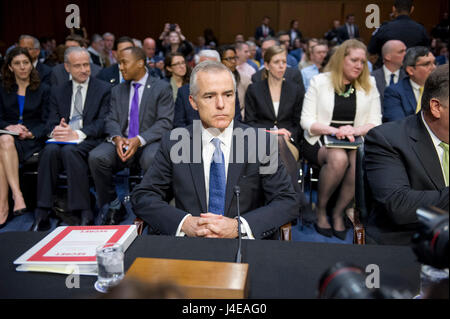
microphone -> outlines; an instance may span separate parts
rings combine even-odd
[[[241,253],[241,244],[242,246],[241,240],[242,242],[241,233],[241,229],[240,210],[239,206],[240,194],[240,187],[236,185],[235,187],[234,185],[234,192],[236,196],[237,202],[237,206],[238,226],[238,248],[236,256],[236,263],[241,263],[242,254]]]

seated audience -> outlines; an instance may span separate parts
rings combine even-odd
[[[88,48],[88,52],[90,53],[91,61],[102,68],[104,68],[106,65],[104,54],[104,41],[102,37],[98,34],[94,34],[91,40],[91,44]]]
[[[420,103],[424,84],[430,73],[436,68],[435,63],[435,58],[428,48],[424,47],[413,47],[408,49],[403,62],[403,66],[407,75],[404,79],[393,85],[386,88],[384,92],[383,109],[383,122],[387,122],[399,120],[416,113],[420,110]]]
[[[311,62],[311,57],[310,59],[311,53],[311,49],[313,46],[318,44],[319,40],[315,38],[311,38],[306,40],[306,47],[304,51],[305,54],[303,55],[301,60],[299,64],[298,63],[298,68],[300,71],[304,68],[313,65],[313,62]]]
[[[199,120],[199,114],[197,110],[193,109],[189,100],[190,85],[186,84],[179,89],[177,94],[177,98],[175,102],[174,128],[190,126],[193,122],[193,120]],[[199,54],[195,56],[197,65],[203,62],[208,60],[220,62],[221,60],[219,53],[215,50],[202,50]],[[240,104],[239,99],[235,99],[235,120],[240,121],[241,119],[240,108]]]
[[[77,218],[80,216],[80,225],[88,225],[93,223],[93,214],[91,208],[87,159],[89,152],[99,144],[103,137],[104,120],[109,109],[110,97],[110,85],[91,76],[90,69],[89,53],[86,49],[79,47],[72,47],[66,50],[64,64],[67,72],[71,74],[72,79],[59,86],[53,87],[50,95],[49,114],[47,124],[47,129],[53,139],[59,143],[48,143],[40,154],[40,159],[38,168],[37,191],[37,207],[35,213],[35,221],[31,228],[32,232],[50,229],[49,214],[53,206],[53,196],[56,191],[58,176],[64,168],[67,176],[67,207],[69,214]],[[75,144],[66,144],[71,141],[76,141]]]
[[[280,46],[284,47],[286,51],[288,53],[286,57],[287,61],[287,67],[294,68],[298,67],[298,62],[295,57],[289,54],[290,42],[290,37],[289,33],[284,31],[280,31],[277,35]]]
[[[402,67],[404,57],[406,53],[406,47],[402,41],[398,40],[389,40],[384,44],[382,49],[383,65],[381,68],[379,68],[372,72],[372,74],[376,80],[377,88],[379,92],[383,110],[383,106],[384,92],[385,88],[392,85],[397,83],[403,79],[407,75]]]
[[[243,130],[252,128],[234,120],[236,87],[231,71],[223,64],[213,61],[206,61],[196,66],[192,72],[190,86],[190,103],[199,112],[201,122],[188,127],[190,137],[188,141],[200,138],[202,145],[202,152],[198,156],[199,164],[182,162],[178,163],[171,160],[171,149],[177,141],[171,140],[168,133],[163,139],[152,168],[145,175],[143,180],[134,190],[132,194],[133,209],[137,215],[149,224],[151,232],[164,235],[214,238],[238,238],[238,224],[234,186],[240,186],[240,207],[243,237],[253,239],[271,238],[276,234],[279,227],[297,217],[299,208],[296,196],[284,167],[280,160],[274,168],[265,174],[261,173],[263,159],[257,158],[256,163],[250,161],[252,151],[258,151],[258,145],[249,145],[250,141],[245,138],[244,147],[237,150],[234,135],[235,129]],[[244,163],[238,163],[235,159],[237,152],[244,152]],[[190,154],[193,154],[194,143],[189,143]],[[168,205],[173,197],[175,201],[175,206]],[[195,133],[194,126],[200,126],[200,130]],[[278,159],[278,152],[274,152],[273,156]],[[193,156],[187,155],[188,162]]]
[[[237,70],[236,67],[237,56],[234,47],[229,45],[219,47],[218,53],[219,52],[221,58],[221,62],[230,69],[233,74],[235,78],[237,87],[236,98],[239,101],[241,118],[244,119],[245,113],[245,95],[248,87],[251,83],[250,78],[240,74]]]
[[[16,135],[4,134],[0,133],[0,229],[5,225],[9,213],[8,202],[9,187],[11,188],[14,205],[13,211],[14,215],[22,215],[26,210],[26,204],[20,188],[19,179],[19,164],[23,163],[35,153],[40,151],[43,147],[44,139],[46,135],[45,126],[50,88],[44,84],[40,82],[39,76],[33,65],[29,51],[23,48],[17,47],[9,52],[2,70],[3,81],[0,87],[0,129],[12,132]]]
[[[40,62],[38,58],[40,53],[40,44],[37,38],[29,35],[22,35],[19,39],[19,47],[27,49],[31,58],[32,58],[32,63],[39,75],[41,83],[48,85],[50,85],[50,81],[51,67],[48,66]]]
[[[115,42],[115,38],[114,34],[107,32],[103,34],[104,48],[103,54],[105,58],[106,61],[105,66],[108,67],[113,64],[117,63],[116,56],[116,52],[114,52]]]
[[[381,110],[379,96],[375,81],[370,75],[367,63],[367,53],[365,45],[361,42],[355,39],[346,41],[338,47],[325,68],[325,72],[312,78],[309,88],[305,96],[301,117],[301,125],[304,131],[303,156],[312,164],[320,166],[320,170],[318,187],[317,220],[315,227],[317,232],[327,237],[334,235],[341,239],[345,239],[346,231],[343,216],[344,209],[350,204],[353,199],[355,191],[355,168],[356,150],[349,150],[338,148],[326,148],[322,139],[323,135],[333,135],[340,139],[344,139],[353,142],[357,136],[364,136],[374,126],[381,124]],[[339,185],[341,185],[339,196],[332,213],[332,222],[330,226],[327,216],[327,203]]]
[[[435,206],[448,212],[449,207],[449,65],[442,65],[432,72],[426,81],[422,98],[422,105],[421,112],[394,123],[387,123],[372,130],[367,135],[365,141],[365,169],[369,188],[373,199],[367,227],[367,238],[379,244],[396,245],[410,245],[413,234],[418,230],[419,224],[416,214],[416,210],[421,207]]]
[[[310,80],[316,75],[319,74],[324,66],[324,62],[328,52],[328,46],[326,41],[319,40],[317,44],[312,47],[311,50],[310,59],[313,64],[310,66],[306,67],[301,70],[303,81],[305,87],[305,91],[309,90],[308,89]]]
[[[244,42],[239,42],[235,44],[235,49],[237,58],[237,64],[236,68],[240,74],[246,77],[251,78],[251,76],[257,71],[247,62],[250,58],[250,53],[248,44]]]
[[[280,46],[272,46],[264,54],[265,66],[264,73],[266,80],[255,82],[249,86],[245,98],[245,122],[250,125],[255,127],[264,128],[268,130],[274,129],[276,133],[283,135],[288,146],[293,143],[299,147],[301,137],[300,118],[304,92],[294,83],[283,79],[287,66],[286,58],[287,52],[285,48]],[[295,147],[290,147],[295,159],[299,160],[299,150]]]
[[[165,70],[166,78],[169,82],[171,86],[174,100],[175,101],[177,97],[178,89],[185,84],[189,83],[190,72],[191,72],[190,68],[187,64],[186,60],[182,53],[176,52],[174,53],[167,53],[165,60]]]
[[[301,44],[301,39],[299,38],[295,38],[297,39],[294,39],[293,49],[290,51],[290,55],[291,55],[296,59],[297,63],[297,64],[301,61],[303,54],[303,52]]]
[[[107,205],[108,212],[103,221],[104,224],[119,224],[125,213],[125,208],[117,196],[113,182],[114,173],[128,167],[136,166],[147,172],[152,163],[160,144],[160,140],[163,134],[172,128],[174,107],[171,87],[167,82],[151,77],[147,71],[145,53],[141,48],[129,47],[121,51],[119,63],[122,74],[126,82],[119,84],[112,89],[110,111],[105,120],[105,132],[108,139],[91,151],[89,157],[89,164],[98,198],[98,206],[102,209]]]

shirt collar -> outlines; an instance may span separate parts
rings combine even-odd
[[[391,74],[395,74],[397,77],[398,78],[400,71],[400,69],[398,69],[394,72],[391,72],[383,63],[383,69],[385,74],[390,76]]]
[[[148,77],[148,73],[146,71],[145,74],[140,80],[136,81],[131,81],[131,85],[135,84],[133,83],[137,83],[141,84],[142,87],[144,87],[147,81]]]
[[[218,129],[212,128],[205,129],[202,124],[201,128],[202,138],[203,145],[207,145],[209,143],[215,138],[219,138],[222,144],[223,144],[228,148],[232,147],[231,146],[232,136],[233,134],[234,120],[232,120],[227,128],[222,132],[221,133]]]
[[[410,78],[410,83],[413,89],[419,91],[420,89],[420,85],[415,82]]]
[[[87,89],[87,88],[89,84],[90,77],[88,77],[88,79],[83,83],[79,83],[72,78],[73,88],[75,92],[80,84],[82,87],[82,89]]]
[[[432,140],[435,147],[436,148],[438,148],[440,143],[442,142],[433,132],[428,125],[424,118],[423,113],[424,112],[419,112],[421,113],[421,117],[422,121],[424,124]]]
[[[37,58],[35,62],[33,62],[34,69],[35,68],[36,68],[39,61],[38,60]]]

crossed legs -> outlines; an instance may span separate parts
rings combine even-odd
[[[327,204],[332,195],[340,184],[342,183],[338,199],[332,213],[333,227],[336,231],[341,231],[345,230],[343,215],[344,210],[354,197],[355,187],[355,168],[356,150],[335,149],[322,147],[319,151],[319,162],[321,165],[318,188],[318,195],[317,214],[318,220],[317,225],[322,228],[331,228],[327,218],[327,214],[326,210]]]
[[[14,202],[14,211],[26,208],[25,202],[20,188],[19,177],[19,162],[17,153],[14,142],[14,137],[5,134],[0,136],[0,225],[5,222],[8,215],[8,196],[9,188],[11,188]]]

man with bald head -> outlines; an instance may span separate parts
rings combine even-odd
[[[407,75],[402,67],[404,57],[406,53],[406,46],[402,41],[398,40],[389,40],[384,44],[382,48],[383,66],[379,68],[372,72],[372,74],[375,78],[378,91],[379,91],[380,97],[381,102],[383,102],[385,88],[393,84],[395,84]]]
[[[156,43],[154,39],[149,37],[148,37],[143,40],[143,49],[147,58],[146,62],[148,63],[146,64],[150,63],[151,59],[155,56],[156,48]]]
[[[49,219],[49,214],[53,206],[53,199],[56,189],[58,175],[64,168],[67,176],[68,211],[75,218],[79,220],[81,225],[90,225],[93,220],[90,198],[87,160],[89,152],[101,142],[103,136],[104,120],[109,109],[110,97],[110,86],[106,83],[91,76],[89,51],[80,47],[73,47],[66,50],[64,60],[66,71],[71,74],[72,79],[59,86],[54,86],[51,93],[47,126],[48,131],[55,142],[47,144],[40,154],[38,173],[37,208],[35,214],[35,222],[30,230],[35,231],[48,230],[50,226]]]

